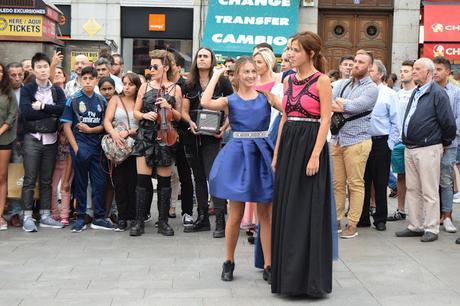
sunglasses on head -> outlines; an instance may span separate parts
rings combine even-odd
[[[150,66],[150,70],[157,70],[155,71],[160,70],[158,69],[162,66],[160,65],[155,64]]]

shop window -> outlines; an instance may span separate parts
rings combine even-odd
[[[192,40],[147,39],[128,39],[124,40],[127,43],[132,41],[132,71],[137,73],[144,74],[145,69],[150,65],[149,51],[156,49],[169,49],[177,51],[180,55],[184,57],[185,61],[185,65],[184,70],[189,72],[190,68],[192,59]],[[127,56],[126,54],[123,56]]]

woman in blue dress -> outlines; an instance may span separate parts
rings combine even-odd
[[[271,167],[271,162],[273,154],[273,144],[268,138],[269,134],[268,130],[270,121],[271,106],[265,95],[255,90],[257,75],[254,61],[248,57],[242,57],[235,62],[235,81],[236,93],[227,97],[212,100],[212,93],[224,69],[217,70],[210,81],[201,99],[201,104],[204,108],[218,111],[223,110],[228,113],[230,125],[233,132],[233,137],[220,152],[216,158],[212,167],[209,180],[210,194],[219,198],[229,199],[229,214],[226,226],[226,256],[221,277],[223,281],[233,281],[233,273],[235,265],[234,258],[245,202],[256,202],[258,216],[261,228],[261,239],[264,256],[264,269],[263,278],[270,283],[271,279],[271,205],[274,177]]]

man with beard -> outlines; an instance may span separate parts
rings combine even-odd
[[[219,134],[213,136],[197,134],[197,111],[201,109],[200,103],[202,94],[207,86],[212,76],[214,67],[216,63],[216,59],[212,50],[205,48],[200,48],[197,53],[192,64],[190,77],[186,83],[182,108],[182,114],[183,120],[189,123],[189,129],[183,139],[185,147],[185,153],[190,166],[192,169],[195,182],[195,188],[198,205],[198,216],[191,231],[210,231],[210,225],[208,213],[208,191],[207,182],[212,165],[221,147],[221,141],[226,128],[226,125],[221,126]],[[225,200],[212,197],[213,204],[216,210],[216,229],[213,235],[216,238],[221,238],[225,236],[225,222],[224,209],[226,204]],[[213,98],[224,96],[228,96],[234,93],[230,81],[223,76],[219,81],[213,94]],[[183,229],[189,231],[188,227]],[[225,121],[221,120],[221,125]]]
[[[346,183],[348,186],[350,207],[348,215],[348,225],[340,237],[346,239],[358,236],[357,227],[362,211],[364,199],[364,173],[366,164],[372,145],[370,131],[370,115],[378,97],[378,88],[368,74],[373,64],[373,56],[371,52],[359,50],[354,59],[354,65],[352,71],[352,78],[339,81],[333,89],[333,99],[332,110],[337,113],[341,113],[348,120],[331,140],[331,153],[334,171],[333,182],[335,198],[337,207],[338,231],[342,232],[340,223],[345,214],[345,197]]]
[[[75,57],[74,68],[74,72],[75,72],[77,76],[78,77],[66,83],[65,90],[66,97],[69,97],[81,89],[82,89],[81,74],[83,68],[89,66],[89,62],[88,58],[84,55],[78,55]]]

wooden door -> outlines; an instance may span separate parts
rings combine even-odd
[[[381,59],[390,72],[391,66],[391,33],[392,29],[391,24],[392,14],[385,12],[379,13],[353,12],[334,12],[326,11],[320,13],[319,34],[323,40],[324,54],[328,62],[328,70],[337,69],[342,56],[355,54],[357,50],[362,49],[368,50],[373,52],[376,59]]]

